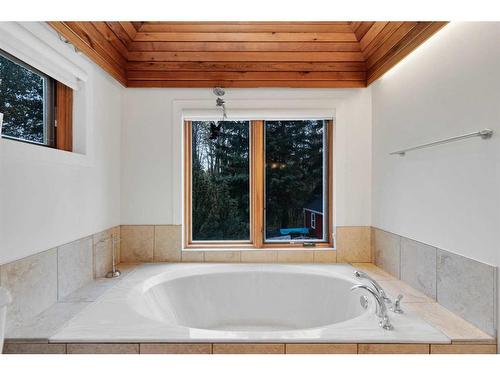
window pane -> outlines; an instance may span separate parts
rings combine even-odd
[[[298,120],[294,121],[265,121],[265,154],[266,159],[265,180],[266,188],[265,233],[267,241],[281,241],[302,240],[306,241],[327,240],[324,230],[327,226],[327,218],[325,199],[327,195],[327,183],[325,163],[326,135],[326,121],[320,120]]]
[[[217,123],[210,121],[192,121],[192,241],[213,240],[250,240],[250,225],[249,202],[250,198],[249,177],[249,121],[223,121]]]
[[[44,89],[46,86],[45,78],[30,70],[14,62],[0,54],[0,112],[4,114],[4,120],[2,130],[2,135],[37,143],[45,143],[44,124]]]

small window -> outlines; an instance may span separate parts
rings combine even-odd
[[[185,168],[184,173],[184,248],[282,248],[306,246],[333,247],[333,229],[330,217],[332,211],[333,183],[332,165],[333,123],[328,120],[296,120],[276,121],[255,120],[251,121],[186,121],[184,131]]]
[[[45,74],[1,50],[0,51],[0,111],[3,115],[3,121],[1,137],[71,151],[72,147],[72,90]]]

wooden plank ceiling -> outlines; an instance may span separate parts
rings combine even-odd
[[[345,88],[365,87],[382,75],[447,23],[445,22],[48,22],[58,33],[84,53],[125,86],[132,87],[306,87]]]

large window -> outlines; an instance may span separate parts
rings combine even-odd
[[[260,120],[256,121],[186,121],[185,126],[185,223],[185,247],[198,248],[216,247],[247,248],[333,247],[331,215],[332,211],[332,120]]]
[[[72,90],[43,73],[28,65],[5,52],[0,50],[0,111],[3,115],[2,137],[15,140],[53,147],[71,151],[72,145],[72,134],[71,130],[72,114]]]

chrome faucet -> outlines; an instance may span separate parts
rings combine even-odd
[[[386,330],[392,330],[393,328],[388,315],[388,311],[384,300],[376,289],[374,289],[369,286],[362,284],[359,284],[352,286],[351,291],[358,289],[363,289],[369,292],[374,298],[376,302],[376,314],[379,319],[379,326]]]
[[[373,286],[373,287],[382,300],[386,303],[391,304],[392,302],[378,282],[364,272],[356,270],[354,273],[355,277],[361,279],[365,279],[369,281]]]

